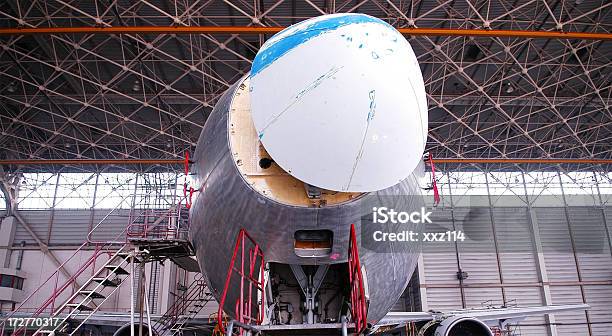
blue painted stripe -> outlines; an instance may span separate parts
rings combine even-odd
[[[368,15],[360,14],[348,14],[346,15],[334,15],[329,18],[319,20],[311,24],[307,21],[296,24],[306,26],[302,29],[299,29],[285,37],[283,37],[269,46],[264,46],[257,54],[252,64],[251,73],[251,77],[255,76],[265,68],[284,55],[301,44],[317,36],[350,24],[371,23],[376,23],[385,25],[393,29],[395,29],[385,22],[377,18]],[[280,34],[284,34],[285,29],[272,37],[271,40]],[[292,29],[293,26],[286,29]]]

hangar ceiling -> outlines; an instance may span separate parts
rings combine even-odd
[[[227,87],[249,71],[251,61],[269,34],[84,34],[0,35],[0,159],[170,159],[182,157],[184,151],[193,149],[203,125],[214,104]],[[408,38],[420,62],[428,92],[430,127],[427,149],[439,158],[612,158],[611,67],[611,40],[539,39],[509,37],[413,36]],[[604,0],[546,1],[471,0],[399,1],[372,0],[352,1],[238,1],[109,1],[30,0],[1,2],[0,7],[0,28],[146,26],[286,26],[317,15],[338,12],[360,12],[378,17],[397,27],[558,31],[609,33],[612,28],[612,3]]]

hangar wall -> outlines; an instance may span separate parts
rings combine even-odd
[[[588,303],[592,308],[587,312],[574,312],[559,314],[549,317],[535,317],[526,319],[517,330],[523,335],[608,335],[612,324],[612,313],[609,308],[612,297],[612,254],[610,234],[612,230],[612,199],[609,192],[609,182],[598,184],[597,175],[587,175],[588,179],[565,181],[562,174],[552,173],[537,181],[547,185],[547,189],[537,189],[527,183],[528,178],[521,173],[504,181],[493,181],[485,175],[481,180],[464,183],[443,183],[453,179],[452,174],[442,177],[442,200],[436,211],[434,223],[444,223],[450,228],[464,228],[470,234],[468,227],[478,228],[478,236],[470,242],[448,242],[424,246],[424,252],[419,262],[422,309],[442,310],[474,307],[511,305],[550,305]],[[457,272],[467,272],[467,278],[459,280]],[[468,215],[477,211],[478,216]],[[467,215],[469,223],[463,222]]]
[[[523,322],[520,329],[522,335],[605,335],[612,326],[612,315],[607,304],[612,301],[612,261],[610,233],[612,229],[612,189],[609,182],[599,183],[598,177],[586,179],[584,183],[573,182],[564,184],[563,175],[557,173],[545,174],[531,180],[522,173],[511,173],[505,181],[493,181],[486,175],[457,175],[447,173],[438,178],[442,200],[434,212],[435,222],[442,226],[460,226],[467,216],[477,208],[478,216],[470,218],[470,222],[478,228],[478,232],[469,232],[478,248],[474,250],[469,244],[449,243],[426,246],[419,263],[418,283],[410,292],[420,294],[418,298],[406,298],[395,306],[397,310],[409,310],[408,304],[427,310],[441,310],[480,306],[565,304],[586,302],[593,307],[588,313],[580,312],[557,314],[549,319],[544,317],[530,318]],[[60,259],[68,257],[83,241],[89,228],[102,221],[93,237],[102,240],[114,238],[124,229],[129,217],[129,209],[57,209],[23,209],[19,211],[33,231]],[[22,289],[25,297],[56,268],[40,249],[31,234],[17,222],[12,243],[9,268],[15,269],[21,257],[21,268],[27,275]],[[178,271],[167,263],[157,271],[147,268],[147,276],[152,279],[151,272],[159,272],[157,292],[157,313],[162,313],[176,293],[174,281],[169,281]],[[129,288],[122,288],[105,306],[108,310],[125,311],[129,309]],[[212,305],[199,315],[206,318],[216,310],[216,305]],[[458,271],[467,272],[467,278],[458,280]],[[85,251],[76,259],[85,260],[90,252]],[[78,267],[76,263],[67,265],[68,269]]]
[[[612,218],[612,208],[572,207],[502,207],[498,205],[492,208],[483,208],[486,215],[478,226],[489,230],[483,232],[493,238],[494,225],[498,237],[503,238],[503,230],[514,230],[519,232],[518,239],[511,241],[497,240],[497,249],[493,239],[481,243],[488,244],[488,252],[471,252],[462,246],[449,243],[442,246],[436,246],[437,251],[425,251],[420,261],[420,303],[423,310],[443,310],[470,307],[510,305],[531,305],[587,303],[594,307],[588,314],[592,335],[606,335],[612,319],[607,303],[612,301],[612,258],[607,237],[604,219]],[[23,288],[25,295],[38,287],[56,268],[49,258],[33,246],[34,242],[25,230],[18,226],[15,236],[15,250],[11,258],[11,268],[16,267],[19,251],[23,251],[22,270],[28,275]],[[84,236],[79,227],[90,218],[89,210],[63,210],[55,210],[54,228],[50,237],[55,252],[61,260],[68,258]],[[594,231],[608,243],[603,248],[603,253],[537,253],[538,246],[529,235],[533,232],[525,229],[526,225],[537,225],[542,249],[568,239],[570,227],[582,235],[585,231],[574,229],[579,225]],[[519,329],[525,335],[551,335],[550,327],[546,323],[556,323],[557,335],[589,335],[586,313],[565,313],[556,315],[550,322],[543,317],[527,319]],[[160,266],[157,287],[157,313],[162,313],[177,290],[165,282],[176,269],[167,264]],[[34,230],[41,233],[48,232],[50,214],[48,210],[21,211]],[[124,312],[129,310],[129,287],[125,283],[104,306],[106,310]],[[459,217],[468,211],[467,207],[443,208],[436,216],[450,218]],[[104,232],[109,236],[122,230],[118,220],[110,222]],[[77,269],[79,260],[86,260],[90,252],[84,251],[76,258],[76,262],[67,264],[67,269]],[[199,315],[206,318],[216,310],[216,305],[212,305]],[[508,243],[520,248],[523,252],[506,251]],[[467,272],[468,278],[460,281],[457,277],[457,271]],[[148,266],[146,275],[151,278],[153,270]],[[48,283],[46,292],[51,293],[53,285]],[[21,241],[27,241],[25,248],[20,246]],[[608,219],[607,225],[608,231],[612,226]],[[395,309],[406,309],[401,304]],[[63,228],[69,224],[73,230]]]

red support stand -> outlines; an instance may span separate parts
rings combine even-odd
[[[435,167],[432,155],[433,154],[429,153],[428,158],[431,169],[432,175],[432,185],[434,196],[434,205],[438,205],[440,201],[439,189],[438,191],[437,182],[435,176]]]
[[[259,324],[263,321],[265,309],[264,268],[265,266],[263,253],[259,246],[244,229],[241,229],[237,237],[235,246],[229,266],[223,292],[220,301],[217,317],[217,322],[222,333],[225,333],[225,328],[223,324],[223,310],[234,271],[239,275],[240,289],[239,297],[235,304],[235,316],[236,320],[244,324]],[[254,317],[253,296],[259,292],[261,296],[261,301]],[[248,250],[248,255],[245,254],[247,242],[252,245]],[[240,252],[240,263],[238,269],[236,263]],[[245,330],[240,329],[240,336]],[[248,265],[244,263],[248,260]],[[258,270],[259,275],[255,274]]]
[[[183,162],[184,166],[185,181],[184,182],[183,195],[185,199],[185,205],[187,209],[191,209],[193,202],[193,196],[195,192],[200,192],[203,190],[203,186],[201,186],[197,189],[189,185],[190,165],[194,162],[190,160],[190,155],[189,151],[185,151],[185,158]]]
[[[349,276],[349,280],[351,291],[351,316],[355,326],[355,331],[357,335],[364,331],[367,325],[367,306],[360,263],[355,228],[354,224],[351,224],[348,256]]]

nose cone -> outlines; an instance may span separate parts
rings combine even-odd
[[[408,42],[398,31],[381,20],[363,14],[336,14],[314,18],[289,27],[268,40],[255,57],[251,72],[251,110],[255,127],[262,143],[275,162],[297,179],[321,188],[337,191],[362,192],[377,191],[394,185],[408,176],[421,160],[427,133],[427,105],[423,80],[417,60]]]

